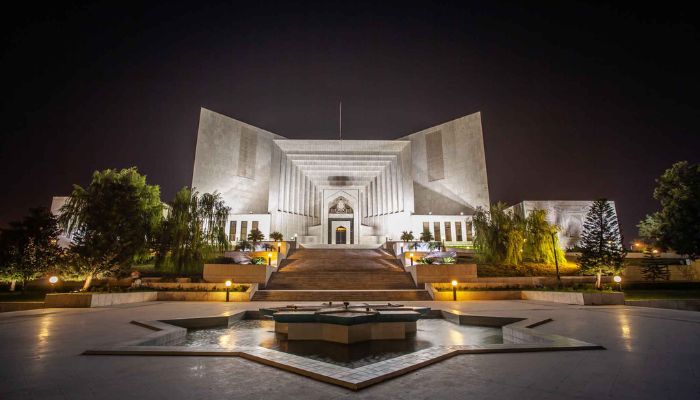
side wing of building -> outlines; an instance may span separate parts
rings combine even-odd
[[[438,214],[458,215],[462,213],[470,216],[477,207],[489,207],[489,194],[481,118],[481,114],[477,112],[418,132],[401,138],[398,140],[410,140],[412,152],[412,170],[415,210],[415,214]]]
[[[227,205],[232,208],[231,214],[268,214],[268,201],[271,172],[271,153],[274,139],[283,139],[283,137],[234,119],[212,111],[201,108],[193,174],[192,185],[199,193],[218,191]]]
[[[583,230],[583,225],[587,214],[593,202],[592,200],[542,200],[538,201],[526,200],[510,207],[509,209],[525,218],[534,210],[543,210],[547,212],[547,216],[548,222],[559,227],[560,230],[558,234],[560,244],[562,248],[567,249],[574,247],[580,240]],[[608,201],[609,202],[617,214],[614,201]]]

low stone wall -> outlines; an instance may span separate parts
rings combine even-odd
[[[558,303],[582,305],[625,305],[624,293],[604,293],[570,292],[537,291],[521,291],[521,300],[532,300],[553,302]]]
[[[535,291],[507,290],[486,291],[457,291],[457,301],[480,300],[532,300],[545,301],[568,304],[587,305],[625,305],[624,293],[595,293],[573,292]],[[426,285],[426,290],[430,291],[432,296],[435,301],[453,301],[453,291],[438,291],[430,285]]]
[[[108,306],[131,303],[154,301],[157,299],[157,292],[132,292],[128,293],[69,293],[47,294],[43,305],[47,308],[84,308]]]
[[[204,264],[203,275],[205,281],[213,283],[221,283],[230,280],[235,284],[252,283],[265,284],[271,275],[277,269],[273,266],[241,264]]]
[[[651,299],[647,300],[628,300],[624,303],[629,306],[646,307],[667,309],[671,309],[693,311],[700,311],[700,299]]]
[[[21,311],[36,309],[43,308],[44,306],[44,302],[0,302],[0,312],[4,312]]]
[[[210,283],[206,282],[200,283],[174,283],[152,282],[144,282],[141,287],[154,288],[152,289],[165,290],[171,289],[180,290],[182,289],[189,290],[214,291],[219,290],[225,290],[225,282],[217,283]]]
[[[669,265],[669,281],[661,281],[662,284],[668,282],[696,282],[700,281],[700,261],[696,261],[690,265]],[[641,266],[635,265],[626,266],[622,275],[623,279],[623,284],[630,283],[645,283],[649,282],[642,273]]]

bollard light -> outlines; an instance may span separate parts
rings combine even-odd
[[[613,277],[614,282],[618,284],[618,290],[621,291],[622,291],[621,286],[622,278],[619,276],[617,275]]]
[[[268,253],[268,266],[272,265],[271,264],[272,252]]]
[[[232,286],[232,282],[229,280],[228,279],[225,283],[226,289],[226,302],[229,302],[229,297],[230,287]]]
[[[412,267],[414,264],[414,253],[410,253],[411,265]]]
[[[278,242],[277,245],[277,252],[279,253],[281,250],[281,242]]]
[[[453,290],[453,301],[456,301],[457,299],[457,287],[458,283],[456,280],[452,280],[451,283]]]
[[[51,285],[51,291],[53,292],[55,288],[55,285],[58,281],[58,277],[56,276],[52,276],[49,278],[49,282]]]

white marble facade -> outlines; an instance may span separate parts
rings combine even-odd
[[[431,233],[436,227],[444,236],[466,240],[470,217],[476,208],[488,206],[489,198],[480,114],[476,113],[394,140],[291,140],[211,111],[201,109],[192,186],[201,192],[219,191],[232,211],[228,227],[231,240],[238,240],[255,225],[268,237],[270,232],[279,231],[288,239],[296,237],[303,243],[333,244],[343,241],[347,244],[367,244],[380,243],[387,239],[398,240],[402,231],[413,231],[417,238],[425,222],[429,221]],[[462,233],[457,234],[457,224]]]
[[[583,229],[583,224],[593,201],[558,200],[538,201],[527,200],[510,207],[510,210],[524,217],[534,210],[546,210],[548,221],[559,228],[558,238],[562,248],[567,249],[571,248],[579,242]],[[615,210],[615,202],[609,201],[609,202]]]

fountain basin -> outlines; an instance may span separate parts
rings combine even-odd
[[[261,314],[271,317],[275,322],[275,332],[286,335],[288,340],[318,340],[337,343],[348,344],[374,340],[398,340],[405,339],[407,334],[416,333],[416,321],[430,309],[425,308],[417,311],[409,307],[394,306],[390,307],[384,306],[373,308],[368,305],[357,306],[300,308],[295,306],[284,307],[277,309],[261,309]]]

